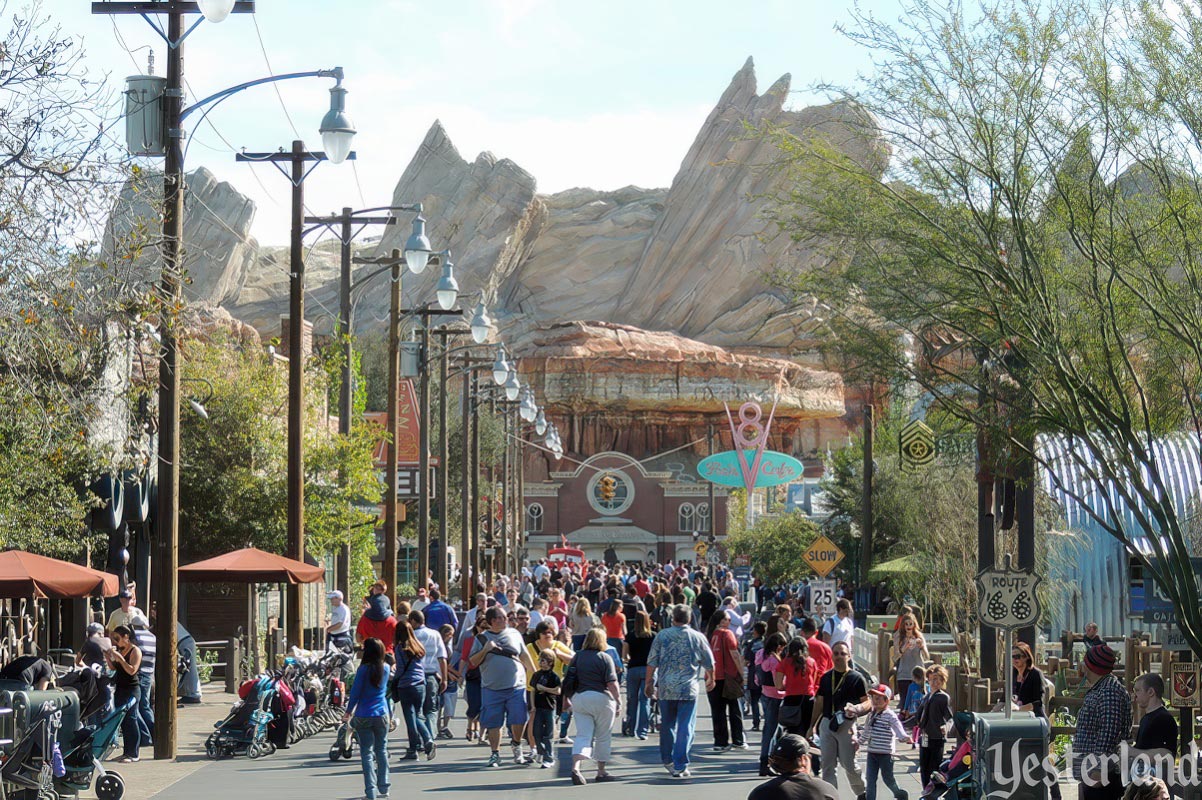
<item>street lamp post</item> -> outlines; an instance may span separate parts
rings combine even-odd
[[[331,90],[331,109],[322,123],[323,140],[331,152],[309,152],[302,140],[293,140],[290,152],[262,153],[238,153],[235,159],[240,162],[269,162],[290,178],[292,196],[290,253],[287,448],[287,556],[302,562],[305,557],[304,512],[304,358],[303,347],[305,302],[304,295],[304,181],[316,165],[326,159],[336,164],[356,157],[350,150],[350,139],[354,133],[343,107],[346,90],[341,85],[341,69],[337,68],[334,75],[339,82]],[[287,638],[292,645],[304,647],[302,593],[299,585],[288,585],[286,606]],[[289,174],[279,164],[288,164],[291,169]],[[305,168],[310,161],[314,167]]]
[[[405,205],[401,206],[386,206],[357,210],[345,207],[337,214],[325,217],[317,216],[305,217],[305,224],[324,226],[338,236],[340,244],[340,265],[339,326],[342,337],[343,357],[339,398],[339,434],[349,438],[352,426],[353,404],[353,321],[354,309],[351,296],[355,285],[352,281],[352,245],[355,238],[370,225],[394,225],[398,219],[392,213],[399,211],[422,211],[420,206]],[[349,564],[351,555],[349,542],[342,546],[337,562],[336,585],[349,598]],[[364,216],[380,211],[391,212],[386,216]]]

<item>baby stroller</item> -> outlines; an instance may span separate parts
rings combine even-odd
[[[55,781],[55,789],[61,794],[78,794],[88,789],[95,775],[95,790],[98,800],[120,800],[125,790],[124,780],[118,773],[104,769],[102,764],[115,748],[121,726],[127,714],[133,711],[136,701],[132,697],[129,702],[103,715],[92,724],[85,725],[69,737],[60,736],[60,741],[66,739],[64,750],[63,763],[66,774]]]
[[[357,738],[349,722],[343,722],[337,727],[335,741],[329,749],[329,761],[337,761],[341,758],[348,760],[352,758],[357,742]]]
[[[961,711],[954,714],[953,723],[960,742],[951,757],[941,763],[939,769],[932,777],[930,782],[923,790],[921,797],[925,800],[932,800],[948,795],[956,800],[968,800],[974,796],[972,777],[973,752],[971,734],[973,723],[973,714]]]
[[[206,755],[213,760],[245,752],[252,759],[273,753],[277,746],[268,739],[268,728],[274,717],[272,706],[276,691],[276,681],[271,675],[264,675],[244,683],[238,692],[243,699],[233,707],[229,715],[215,726],[216,730],[207,739],[205,745]]]
[[[52,765],[53,759],[47,755],[53,752],[58,721],[51,717],[43,717],[30,727],[20,739],[14,743],[13,749],[4,756],[0,769],[0,796],[9,797],[11,792],[18,792],[18,796],[33,797],[37,800],[59,800],[60,796],[55,787],[55,780]]]

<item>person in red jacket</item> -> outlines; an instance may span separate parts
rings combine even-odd
[[[814,660],[817,672],[817,679],[833,668],[833,658],[830,645],[822,641],[818,635],[818,626],[814,619],[808,617],[802,622],[801,631],[806,640],[810,657]]]
[[[384,645],[387,656],[392,656],[397,620],[386,593],[386,587],[377,593],[377,587],[383,586],[382,580],[373,585],[371,594],[367,599],[367,606],[359,620],[356,627],[356,638],[361,644],[370,638],[379,639]]]

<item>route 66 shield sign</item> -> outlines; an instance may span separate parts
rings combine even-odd
[[[978,610],[980,618],[985,624],[1004,630],[1014,630],[1035,624],[1042,612],[1036,591],[1040,578],[1028,570],[997,569],[983,571],[977,575],[978,599]]]

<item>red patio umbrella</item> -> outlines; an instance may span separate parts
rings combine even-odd
[[[18,550],[11,550],[0,553],[0,598],[71,599],[99,595],[106,597],[116,596],[120,589],[117,576],[69,562]]]
[[[181,567],[179,571],[179,579],[187,581],[223,582],[230,583],[315,583],[324,579],[325,571],[323,567],[308,564],[254,548],[245,548]]]

